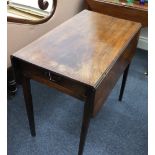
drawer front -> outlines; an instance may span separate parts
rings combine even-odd
[[[79,82],[73,81],[73,80],[63,76],[59,75],[58,74],[53,72],[39,67],[25,62],[23,62],[21,60],[20,65],[22,72],[23,75],[39,82],[47,85],[65,93],[77,98],[81,100],[85,100],[86,98],[86,90],[87,90],[86,86],[83,85],[78,83]]]

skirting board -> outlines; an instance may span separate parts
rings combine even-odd
[[[143,49],[147,51],[148,51],[148,38],[143,36],[140,36],[139,39],[137,47],[141,49]]]

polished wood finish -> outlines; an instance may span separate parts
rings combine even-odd
[[[94,90],[89,89],[91,90],[87,91],[87,99],[84,106],[83,119],[82,125],[80,138],[79,149],[78,155],[82,155],[83,153],[85,142],[88,130],[91,117],[93,109],[94,100],[95,94],[95,90],[93,89]]]
[[[33,108],[32,97],[31,92],[30,79],[24,76],[20,78],[22,78],[22,83],[24,96],[26,108],[27,115],[28,117],[29,123],[31,134],[33,137],[36,136],[35,128],[34,117]]]
[[[31,104],[31,100],[29,92],[29,82],[27,88],[24,81],[21,80],[21,77],[25,79],[32,79],[38,81],[84,101],[84,110],[78,155],[82,155],[90,120],[92,116],[95,116],[101,107],[120,76],[124,71],[128,64],[130,63],[135,51],[141,26],[141,24],[97,13],[86,10],[82,11],[82,12],[66,22],[27,46],[17,52],[10,57],[16,74],[17,81],[23,85],[25,100]]]
[[[109,16],[96,13],[93,13],[89,11],[84,11],[65,23],[59,26],[39,39],[20,50],[14,54],[14,56],[33,64],[47,69],[58,74],[63,75],[67,77],[96,88],[98,84],[106,75],[106,72],[110,69],[113,64],[123,52],[123,51],[134,36],[135,32],[139,32],[140,24],[116,18],[110,17]],[[123,24],[123,26],[120,30],[120,28]]]
[[[119,57],[113,66],[109,69],[107,74],[102,81],[98,86],[97,90],[96,91],[95,98],[95,102],[93,112],[93,116],[95,116],[105,102],[108,96],[115,85],[120,76],[126,68],[127,66],[131,61],[133,56],[134,56],[136,47],[137,46],[138,38],[139,33],[136,34],[138,35],[134,37],[128,46],[124,50],[123,54]],[[123,90],[124,92],[124,89]]]
[[[139,0],[137,1],[135,0],[133,4],[129,3],[125,0],[86,0],[86,2],[88,6],[89,10],[95,11],[101,13],[106,14],[111,16],[120,18],[130,20],[137,22],[139,22],[143,25],[141,26],[144,27],[148,26],[148,5],[146,2],[145,5],[140,5]],[[119,101],[121,101],[123,96],[125,84],[127,79],[127,74],[125,71],[123,78],[122,84],[120,92]],[[99,109],[98,107],[97,109]]]
[[[62,75],[60,75],[44,68],[42,68],[33,64],[28,63],[22,60],[12,57],[12,59],[16,74],[16,76],[18,83],[22,83],[22,81],[20,79],[22,76],[21,70],[24,70],[24,76],[31,78],[42,83],[46,84],[59,90],[60,91],[61,91],[79,99],[84,100],[86,99],[86,95],[85,95],[87,88],[88,87],[84,85],[79,82],[75,82],[75,80],[69,79],[67,78],[69,77],[65,77]],[[50,73],[50,77],[49,75]]]
[[[114,0],[86,0],[87,4],[88,5],[90,10],[105,14],[112,16],[129,20],[142,23],[143,28],[144,27],[148,26],[148,6],[146,2],[145,5],[140,5],[139,2],[136,1],[132,4],[134,5],[129,5],[126,1],[122,0],[118,1]]]
[[[25,24],[29,24],[33,25],[40,24],[47,22],[48,20],[52,18],[56,10],[57,4],[57,0],[51,0],[53,1],[53,5],[51,9],[50,15],[45,18],[37,20],[30,20],[17,18],[8,16],[7,18],[7,22],[20,23]],[[48,2],[43,0],[39,1],[41,0],[38,0],[38,4],[40,8],[41,7],[43,9],[47,7],[48,7]]]

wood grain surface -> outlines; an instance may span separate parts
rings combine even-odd
[[[86,0],[88,7],[90,10],[94,11],[108,15],[115,17],[129,20],[137,22],[140,22],[144,28],[145,27],[148,26],[148,7],[147,3],[144,5],[140,5],[139,2],[136,1],[135,0],[133,4],[128,4],[126,0],[117,0],[119,1],[113,0]]]
[[[93,87],[97,87],[108,71],[113,65],[117,60],[133,38],[140,28],[141,24],[134,22],[121,19],[85,10],[80,13],[71,19],[67,21],[50,32],[49,32],[37,40],[15,53],[13,56],[26,61],[30,63],[38,66],[52,71],[88,85]]]
[[[136,48],[138,40],[139,33],[137,33],[128,46],[124,51],[123,53],[115,63],[113,67],[109,70],[106,76],[106,77],[103,78],[101,83],[100,83],[96,89],[95,95],[95,99],[94,103],[93,114],[91,115],[95,116],[105,102],[108,97],[110,93],[113,88],[124,71],[128,65],[129,64],[130,64],[133,57],[136,51]]]

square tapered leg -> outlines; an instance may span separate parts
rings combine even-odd
[[[31,92],[30,79],[26,77],[23,76],[22,83],[24,96],[26,108],[28,118],[29,122],[29,123],[31,134],[34,138],[35,134],[36,136],[35,127],[34,117],[33,106]]]
[[[128,75],[128,70],[129,72],[130,63],[126,68],[123,74],[122,84],[121,87],[119,97],[119,101],[122,101],[123,96],[126,83]]]

